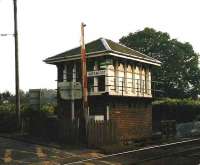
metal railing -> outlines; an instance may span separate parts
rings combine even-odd
[[[104,82],[102,84],[98,82],[98,86],[97,84],[96,86],[89,83],[88,86],[88,90],[90,94],[109,92],[114,92],[115,94],[125,96],[123,95],[129,96],[127,95],[133,96],[131,95],[142,96],[151,96],[155,94],[155,93],[159,91],[155,88],[159,82],[151,81],[152,80],[137,79],[113,76],[104,76],[105,78]],[[104,90],[99,90],[102,89]]]
[[[103,78],[101,83],[98,79],[95,81],[98,81],[98,85],[94,85],[94,79],[95,77],[88,77],[88,89],[89,95],[93,95],[103,93],[115,93],[115,95],[128,96],[153,96],[153,98],[156,94],[157,93],[162,93],[163,91],[157,88],[157,87],[161,86],[158,84],[162,84],[161,82],[153,81],[147,79],[147,80],[142,79],[138,79],[128,78],[117,76],[103,76],[104,80]],[[96,78],[101,77],[96,75]]]
[[[96,86],[92,85],[88,85],[88,89],[89,93],[93,93],[97,92],[95,93],[102,92],[114,92],[118,94],[118,95],[122,95],[123,96],[131,93],[132,94],[139,95],[137,96],[142,95],[151,95],[152,93],[152,89],[150,88],[145,87],[145,83],[148,83],[143,80],[142,81],[140,80],[136,80],[136,84],[135,87],[131,86],[127,86],[123,81],[121,81],[118,83],[122,85],[111,85],[107,84],[103,85],[105,86],[104,90],[99,90],[99,85]],[[103,89],[103,88],[104,87],[100,88]]]

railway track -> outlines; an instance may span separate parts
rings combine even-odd
[[[125,165],[134,164],[150,165],[165,164],[175,165],[179,164],[181,165],[186,164],[191,165],[195,164],[195,165],[200,163],[200,138],[195,138],[197,139],[192,139],[184,140],[176,142],[163,144],[159,145],[155,145],[128,151],[109,155],[106,155],[94,158],[89,159],[85,159],[75,162],[73,162],[65,164],[66,165],[84,164],[91,163],[89,164],[94,164],[93,162],[98,160],[105,161],[113,162],[114,165],[117,161],[117,163]]]
[[[69,152],[62,150],[45,146],[31,144],[5,138],[0,138],[0,164],[25,164],[48,163],[62,165],[131,165],[135,164],[144,165],[178,165],[176,164],[185,165],[195,165],[200,164],[200,138],[184,140],[172,143],[168,143],[159,145],[154,145],[124,152],[109,155],[105,155],[99,154],[95,152],[82,153],[78,154]]]

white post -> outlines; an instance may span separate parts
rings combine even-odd
[[[127,62],[125,62],[124,67],[124,92],[127,93],[127,77],[128,79],[127,75],[127,71],[128,67]]]
[[[135,77],[135,65],[132,65],[132,92],[134,95],[136,90],[135,87],[136,87],[135,82],[136,82]]]
[[[108,122],[109,119],[109,105],[107,105],[106,108],[106,116]]]
[[[68,65],[64,64],[63,77],[63,81],[67,81],[67,66]]]
[[[94,93],[98,92],[98,77],[96,76],[94,76],[94,89],[93,87]],[[97,71],[98,69],[98,64],[96,60],[94,66],[94,71]]]
[[[152,91],[151,82],[151,69],[149,68],[148,76],[149,82],[149,95],[152,95]]]
[[[115,89],[118,94],[119,91],[119,75],[118,64],[118,60],[116,60],[115,67]]]
[[[149,76],[148,73],[149,75],[149,70],[147,66],[146,65],[145,72],[145,92],[148,96],[149,92]]]
[[[72,90],[72,94],[71,107],[71,119],[74,120],[75,116],[75,109],[74,96],[74,90]],[[73,77],[72,82],[75,83],[76,81],[76,64],[74,63],[73,69],[72,73],[73,71],[72,75]]]
[[[142,95],[142,66],[140,64],[139,69],[139,83],[140,81],[139,90],[139,95]]]

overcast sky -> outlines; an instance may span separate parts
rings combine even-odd
[[[145,27],[150,27],[170,34],[172,38],[175,38],[183,42],[189,42],[193,45],[195,52],[200,52],[200,5],[200,1],[196,0],[109,0],[18,0],[18,26],[19,34],[20,88],[26,90],[33,88],[56,88],[56,66],[46,64],[41,60],[75,47],[79,45],[80,35],[80,25],[81,21],[87,24],[85,31],[85,38],[86,42],[94,40],[100,37],[105,37],[118,42],[119,38],[131,32],[135,32],[141,30]],[[15,88],[14,63],[14,40],[11,35],[6,37],[0,37],[0,92],[7,90],[14,92]],[[0,33],[13,33],[13,0],[0,0]]]

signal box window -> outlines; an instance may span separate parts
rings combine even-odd
[[[98,91],[105,91],[105,76],[99,76],[98,79]]]

